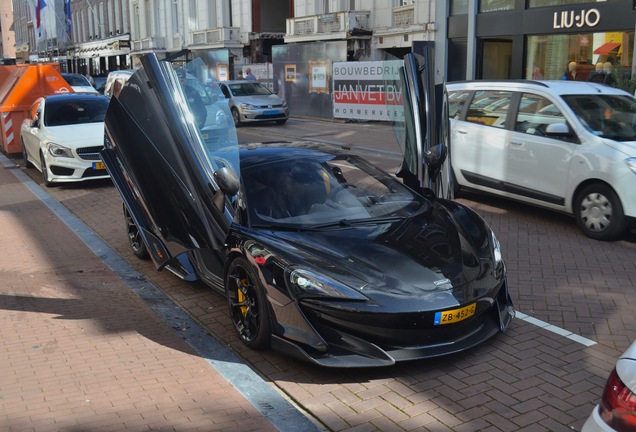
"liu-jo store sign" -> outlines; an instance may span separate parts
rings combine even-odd
[[[566,11],[554,12],[553,17],[553,29],[567,29],[575,27],[577,28],[586,27],[595,27],[600,21],[601,16],[599,10],[593,8],[591,9],[585,9],[578,11]]]

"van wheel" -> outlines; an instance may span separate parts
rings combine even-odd
[[[240,115],[238,109],[234,108],[233,107],[231,111],[235,127],[239,127],[241,124]]]
[[[625,219],[622,206],[615,192],[607,185],[600,183],[587,185],[580,191],[575,200],[574,205],[574,214],[578,227],[589,237],[598,240],[603,240],[608,241],[616,239],[626,231]]]

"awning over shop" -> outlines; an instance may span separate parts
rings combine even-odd
[[[593,51],[594,54],[602,55],[606,56],[610,54],[610,52],[611,52],[618,49],[621,45],[621,43],[617,43],[609,42],[611,43],[606,43],[602,45],[598,48]]]

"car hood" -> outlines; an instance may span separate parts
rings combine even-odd
[[[273,94],[271,95],[245,96],[233,97],[235,103],[244,103],[258,106],[277,105],[282,105],[282,99],[278,96]]]
[[[478,216],[463,206],[452,204],[453,212],[441,205],[434,205],[431,211],[417,217],[389,223],[295,232],[291,231],[278,231],[270,232],[259,240],[268,246],[283,249],[295,255],[285,258],[291,262],[307,263],[312,269],[356,289],[384,304],[383,297],[407,299],[438,296],[448,298],[450,294],[453,299],[452,303],[464,302],[483,294],[483,290],[468,288],[480,285],[493,287],[497,285],[484,280],[492,277],[491,252],[487,246],[491,239],[491,231]]]
[[[51,127],[46,130],[46,139],[61,145],[72,148],[96,146],[103,147],[104,125],[103,121],[96,123],[89,123]]]
[[[614,149],[623,153],[627,156],[632,157],[636,157],[636,141],[617,141],[609,139],[603,139],[603,143],[608,146]]]

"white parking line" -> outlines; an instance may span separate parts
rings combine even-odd
[[[589,347],[594,345],[598,343],[592,340],[591,340],[569,331],[545,322],[520,312],[516,310],[516,317],[522,320],[537,326],[544,329],[560,335],[565,337],[573,341],[584,345]]]

